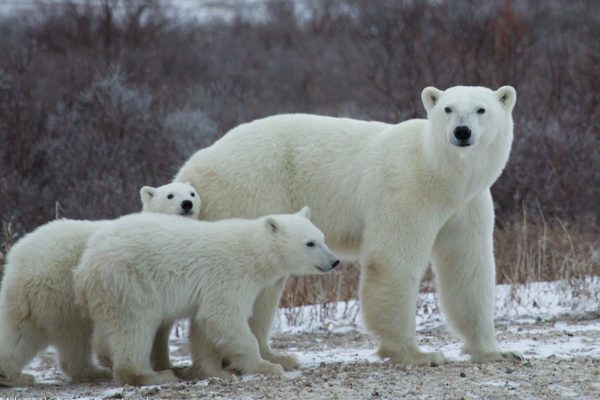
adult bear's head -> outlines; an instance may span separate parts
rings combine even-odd
[[[510,86],[504,86],[495,91],[482,87],[456,86],[443,91],[437,89],[433,87],[428,87],[423,90],[421,97],[427,113],[434,140],[438,143],[442,141],[447,144],[465,149],[470,147],[487,146],[494,142],[499,135],[505,135],[510,144],[512,140],[512,113],[516,100],[516,90]]]

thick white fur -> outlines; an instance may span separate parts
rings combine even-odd
[[[54,345],[58,352],[60,368],[73,381],[108,379],[112,376],[109,371],[97,368],[92,362],[92,324],[88,317],[81,313],[75,303],[72,273],[79,260],[92,233],[109,223],[108,221],[56,220],[40,227],[17,242],[8,254],[0,295],[0,386],[21,386],[35,384],[34,377],[20,373],[36,354],[50,345]],[[178,205],[184,198],[194,199],[193,212],[190,216],[197,217],[201,201],[192,185],[171,183],[154,189],[154,199],[146,199],[142,196],[143,208],[158,212],[180,214],[180,207],[159,199],[176,193]],[[157,332],[153,363],[157,369],[169,369],[168,346],[168,335],[172,326],[168,325]],[[94,335],[100,360],[110,367],[110,355],[101,335]]]
[[[261,359],[257,340],[251,333],[248,323],[256,297],[260,291],[288,274],[312,274],[329,271],[339,262],[326,246],[323,235],[307,218],[307,208],[298,214],[273,215],[254,220],[226,220],[214,222],[194,221],[171,216],[146,213],[122,217],[99,230],[92,236],[75,274],[76,295],[84,308],[88,310],[95,323],[107,336],[113,355],[113,376],[118,383],[135,385],[158,384],[175,381],[176,377],[171,370],[155,372],[149,362],[154,333],[166,321],[191,317],[191,346],[195,376],[231,376],[231,372],[244,374],[255,373],[283,375],[283,366]]]
[[[382,123],[301,114],[273,116],[238,126],[211,146],[194,154],[179,171],[175,181],[190,181],[204,196],[200,218],[210,220],[232,217],[251,217],[272,212],[289,212],[306,203],[312,209],[314,222],[326,235],[328,244],[335,250],[357,253],[363,266],[360,285],[362,310],[367,325],[379,340],[379,354],[396,362],[411,364],[434,364],[446,361],[442,353],[425,353],[418,349],[415,332],[415,306],[419,282],[430,259],[434,261],[437,284],[448,321],[466,343],[464,349],[474,360],[519,359],[519,355],[501,350],[495,337],[494,320],[494,295],[495,273],[492,238],[494,215],[490,187],[501,173],[507,161],[513,137],[512,112],[517,92],[506,85],[496,91],[481,87],[454,87],[444,91],[426,87],[421,96],[429,118],[411,120],[394,125]],[[268,344],[268,334],[283,284],[283,279],[259,295],[250,325],[258,340],[263,358],[274,361],[285,359],[285,355],[273,353]],[[453,133],[458,125],[467,126],[472,130],[471,146],[459,147],[454,144]],[[294,366],[294,358],[285,361]]]

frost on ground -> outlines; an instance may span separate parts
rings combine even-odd
[[[593,399],[600,398],[600,314],[597,296],[600,292],[598,282],[585,282],[588,291],[574,298],[572,285],[560,282],[515,287],[499,285],[496,322],[498,337],[504,348],[522,352],[526,359],[524,364],[505,362],[474,364],[460,353],[461,342],[448,332],[438,311],[435,294],[421,294],[418,313],[418,336],[421,347],[426,350],[444,352],[453,362],[437,367],[416,367],[396,366],[380,360],[374,354],[376,343],[365,331],[358,317],[358,305],[354,302],[280,310],[275,329],[272,346],[298,355],[304,368],[289,373],[283,379],[249,375],[230,383],[217,379],[138,388],[129,386],[117,387],[111,382],[71,385],[55,366],[54,355],[51,349],[34,360],[27,371],[36,375],[39,385],[33,388],[0,389],[0,397],[117,398],[181,398],[185,397],[258,399],[295,398],[310,399],[335,398],[342,399],[451,398],[474,398],[557,399],[564,398]],[[175,365],[189,365],[189,353],[185,335],[186,325],[181,323],[174,331],[171,340],[171,355]]]

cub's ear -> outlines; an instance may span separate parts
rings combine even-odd
[[[497,90],[495,94],[497,98],[505,110],[510,113],[513,109],[516,102],[516,90],[511,86],[503,86]]]
[[[305,206],[296,214],[310,220],[311,216],[310,210],[308,206]]]
[[[188,181],[183,182],[188,185],[193,186],[191,182],[192,181],[186,180]]]
[[[153,197],[154,197],[156,190],[156,188],[148,186],[145,186],[140,189],[140,194],[141,200],[144,205],[150,202]]]
[[[443,92],[434,87],[429,86],[425,88],[422,92],[421,97],[422,101],[428,114],[435,105],[441,96]]]
[[[273,234],[279,234],[282,232],[282,228],[279,223],[275,218],[271,217],[267,217],[265,220],[265,229],[269,232]]]

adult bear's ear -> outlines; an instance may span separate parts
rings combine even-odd
[[[423,89],[421,96],[422,101],[428,114],[436,104],[441,96],[443,92],[434,87],[430,86]]]
[[[310,209],[308,206],[305,206],[296,214],[310,220],[311,216]]]
[[[510,113],[513,109],[516,102],[516,90],[511,86],[503,86],[497,90],[495,94],[497,98],[505,110]]]
[[[267,231],[274,234],[278,234],[282,232],[282,228],[279,223],[275,218],[271,217],[267,217],[265,220],[265,227]]]
[[[142,204],[146,204],[149,203],[154,196],[156,189],[156,188],[148,186],[145,186],[140,189],[140,195],[142,203]]]

